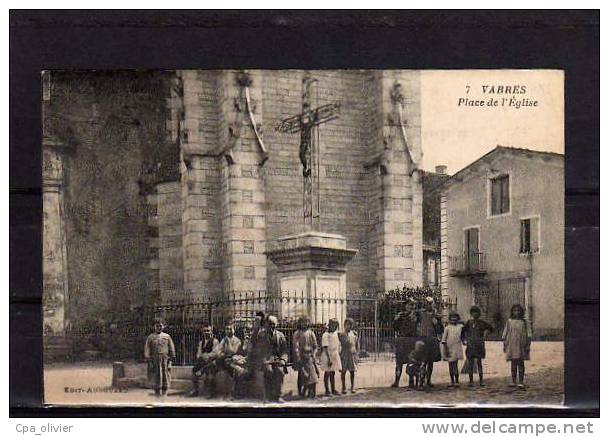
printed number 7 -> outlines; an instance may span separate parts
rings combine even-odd
[[[469,92],[471,87],[468,85],[466,85],[466,94],[470,93]]]

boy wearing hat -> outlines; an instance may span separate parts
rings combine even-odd
[[[151,364],[153,375],[153,384],[155,395],[160,396],[165,396],[170,386],[171,374],[171,360],[175,359],[176,355],[175,346],[169,334],[163,332],[164,324],[162,320],[157,320],[154,325],[154,332],[148,336],[145,344],[144,353],[145,357]]]

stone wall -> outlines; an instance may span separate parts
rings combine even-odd
[[[184,244],[184,292],[187,298],[204,295],[211,296],[218,294],[222,287],[222,265],[223,261],[222,224],[223,213],[221,197],[221,164],[216,156],[222,142],[220,132],[224,126],[220,111],[223,98],[223,89],[219,85],[219,72],[210,72],[184,71],[178,73],[181,85],[181,94],[176,96],[178,110],[181,150],[182,221]]]
[[[235,71],[222,71],[220,75],[219,87],[223,89],[225,94],[220,109],[221,116],[225,123],[223,148],[224,152],[220,158],[221,168],[221,194],[223,205],[222,233],[224,252],[223,276],[223,292],[238,292],[258,290],[265,290],[267,277],[265,249],[267,234],[265,210],[266,202],[263,155],[255,135],[254,128],[248,114],[244,88],[239,83],[241,76]],[[260,72],[251,72],[249,79],[250,102],[255,124],[262,122],[265,107],[262,97],[262,81]]]
[[[376,89],[369,103],[369,108],[376,114],[374,118],[375,126],[370,137],[368,168],[370,172],[370,186],[368,201],[373,216],[370,223],[369,248],[370,266],[377,270],[369,272],[375,278],[374,285],[380,289],[388,289],[405,285],[414,286],[421,285],[423,272],[422,245],[422,187],[418,169],[422,156],[420,137],[420,88],[418,72],[398,71],[379,71],[373,73]]]
[[[99,318],[106,319],[117,316],[132,305],[141,304],[153,285],[145,267],[149,256],[148,202],[145,195],[157,181],[176,180],[178,148],[167,140],[165,103],[167,78],[165,74],[140,72],[88,72],[52,72],[51,97],[45,119],[53,136],[64,145],[69,145],[71,152],[64,157],[64,203],[70,309],[73,324]]]
[[[189,252],[190,246],[183,247],[183,235],[181,207],[181,188],[179,182],[163,182],[156,185],[158,232],[158,275],[159,291],[161,300],[174,299],[180,295],[184,288],[184,251]]]

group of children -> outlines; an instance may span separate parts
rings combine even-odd
[[[339,323],[336,319],[329,319],[327,330],[323,334],[321,340],[321,348],[318,348],[317,340],[314,332],[310,329],[308,319],[303,317],[299,319],[297,327],[293,337],[293,366],[298,372],[298,392],[301,397],[312,398],[316,397],[316,386],[322,371],[325,391],[325,396],[341,395],[336,389],[335,372],[340,372],[342,387],[342,394],[347,394],[346,377],[348,372],[350,376],[350,392],[355,393],[355,373],[357,368],[359,352],[359,342],[357,334],[353,330],[353,322],[350,318],[345,320],[343,333],[338,331]]]
[[[396,379],[392,387],[398,387],[402,367],[405,363],[410,387],[422,388],[430,385],[434,362],[444,360],[448,362],[450,381],[449,387],[459,387],[459,361],[467,358],[461,372],[469,374],[469,386],[474,386],[474,374],[478,373],[480,386],[484,386],[483,361],[486,357],[485,338],[494,328],[481,318],[481,310],[476,306],[471,307],[469,320],[463,322],[458,313],[451,312],[448,317],[448,325],[442,328],[433,311],[433,301],[419,312],[410,307],[397,316],[394,325],[396,332]],[[321,348],[307,318],[299,319],[292,341],[292,366],[298,373],[298,393],[301,397],[312,398],[316,397],[316,386],[322,371],[326,396],[341,395],[336,389],[335,374],[340,371],[343,395],[347,393],[346,375],[350,375],[350,391],[355,393],[355,377],[359,355],[359,339],[351,319],[345,319],[343,332],[339,332],[339,321],[331,318],[321,338]],[[516,303],[512,307],[502,335],[504,353],[507,361],[511,362],[512,387],[524,388],[525,361],[530,359],[531,333],[530,325],[525,318],[525,309]],[[157,321],[154,326],[155,331],[147,339],[144,353],[149,362],[149,372],[154,382],[155,393],[162,396],[167,394],[171,377],[171,362],[176,356],[175,346],[170,336],[163,331],[163,321]],[[214,356],[214,360],[243,355],[244,359],[256,354],[256,342],[251,342],[248,335],[243,343],[235,336],[233,326],[229,324],[226,328],[226,337],[219,343],[213,336],[211,327],[206,328],[197,355],[204,358],[207,352]],[[281,357],[285,368],[287,356],[280,344],[285,344],[285,339],[276,343],[270,342],[267,355]],[[276,336],[283,338],[283,334],[271,328],[268,338],[272,340]],[[254,331],[264,330],[264,317]]]
[[[263,313],[255,315],[257,322],[252,330],[244,329],[242,341],[235,334],[234,326],[230,323],[226,325],[224,338],[220,342],[213,336],[213,329],[210,325],[203,328],[203,337],[198,346],[196,363],[193,369],[193,385],[192,396],[199,396],[199,378],[203,378],[211,398],[215,392],[215,375],[220,370],[225,370],[238,382],[244,380],[244,374],[260,368],[266,371],[266,365],[280,357],[283,364],[283,371],[287,372],[287,358],[283,334],[276,330],[277,320],[272,316],[265,317]],[[293,336],[292,367],[298,371],[298,392],[301,397],[314,398],[316,394],[316,386],[322,371],[326,396],[341,394],[336,390],[335,373],[340,372],[342,384],[342,394],[346,393],[346,374],[350,374],[351,392],[355,392],[355,374],[357,366],[359,350],[357,334],[353,330],[353,321],[349,319],[345,320],[343,332],[338,333],[339,323],[336,319],[331,319],[321,339],[321,347],[319,347],[315,333],[311,330],[308,319],[304,317],[299,320]],[[154,333],[150,334],[145,343],[144,354],[149,364],[149,376],[157,396],[166,396],[171,382],[171,363],[176,357],[175,347],[170,335],[164,332],[164,323],[159,319],[154,326]],[[270,383],[281,378],[276,378],[277,368],[269,371],[266,391],[280,392],[280,382]],[[279,398],[280,393],[274,393],[273,398]],[[279,384],[279,388],[269,386]],[[278,341],[274,342],[276,336]]]
[[[485,386],[483,371],[483,361],[486,357],[485,340],[486,335],[493,331],[493,327],[481,318],[481,311],[479,307],[473,305],[470,310],[470,318],[467,322],[463,322],[458,313],[453,312],[448,315],[448,325],[443,329],[440,345],[440,354],[442,359],[448,362],[450,381],[449,387],[459,387],[459,361],[464,359],[463,346],[465,346],[465,363],[461,372],[469,374],[469,387],[474,386],[474,374],[478,373],[480,387]],[[509,386],[524,389],[525,361],[530,359],[531,333],[530,326],[525,318],[525,310],[520,304],[516,304],[511,307],[510,316],[505,325],[502,336],[504,353],[507,361],[511,362],[511,371],[512,381]],[[409,353],[409,361],[407,365],[407,372],[409,376],[409,385],[421,388],[426,384],[431,386],[430,377],[426,364],[430,361],[428,357],[430,344],[423,339],[415,342],[413,350]]]

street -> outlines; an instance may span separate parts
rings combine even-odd
[[[388,388],[393,381],[394,363],[390,361],[367,362],[360,365],[356,377],[357,393],[333,397],[318,396],[314,401],[296,399],[294,395],[296,389],[295,372],[290,372],[284,382],[284,397],[286,401],[282,406],[298,407],[328,405],[340,407],[363,406],[417,406],[433,405],[440,406],[503,405],[524,406],[533,404],[561,406],[563,401],[563,366],[564,346],[563,342],[536,342],[532,344],[531,361],[527,362],[526,391],[508,387],[510,371],[509,364],[504,360],[500,342],[488,342],[485,366],[486,387],[467,387],[468,375],[461,375],[461,388],[448,388],[449,376],[446,362],[435,363],[433,378],[434,387],[423,391],[410,390],[402,386],[407,385],[407,375],[403,374],[400,389]],[[111,388],[112,370],[111,363],[48,364],[44,374],[46,402],[52,404],[75,405],[89,405],[114,404],[119,405],[242,406],[251,405],[251,401],[243,401],[186,397],[183,392],[170,391],[169,396],[160,399],[153,396],[150,390],[136,388],[120,391]],[[323,393],[323,380],[317,386],[317,394]],[[337,389],[340,390],[340,376],[336,375]]]

